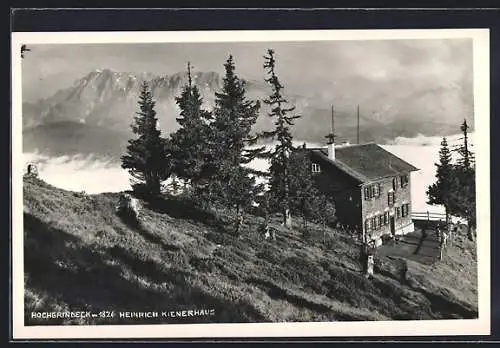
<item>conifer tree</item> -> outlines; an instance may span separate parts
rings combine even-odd
[[[439,163],[435,163],[436,169],[436,182],[430,185],[427,190],[428,202],[426,203],[433,205],[443,205],[446,213],[446,221],[449,221],[449,211],[451,191],[453,184],[454,177],[451,153],[447,141],[446,137],[444,137],[441,143],[441,147],[439,153]]]
[[[261,102],[248,100],[245,95],[246,93],[246,82],[238,77],[235,73],[235,67],[232,55],[230,55],[225,64],[225,76],[223,80],[223,87],[221,92],[216,92],[215,106],[213,110],[214,121],[211,126],[219,139],[219,154],[223,161],[228,161],[235,165],[247,163],[255,158],[256,154],[245,149],[246,146],[254,143],[255,138],[252,138],[250,134],[253,126],[257,120]]]
[[[208,145],[210,113],[202,108],[203,101],[197,86],[193,84],[191,73],[191,66],[188,62],[188,80],[182,91],[180,96],[176,98],[176,102],[180,110],[180,117],[175,118],[180,126],[176,133],[171,134],[170,145],[170,150],[173,160],[173,170],[176,176],[181,179],[189,182],[192,188],[196,191],[200,189],[210,175],[208,171],[208,164],[210,160],[210,155]]]
[[[142,82],[139,103],[140,110],[134,118],[132,129],[137,138],[129,140],[126,154],[122,156],[122,168],[127,169],[132,178],[132,186],[135,192],[140,194],[144,194],[149,197],[153,197],[159,195],[161,191],[161,183],[169,177],[171,170],[171,161],[166,152],[167,140],[161,137],[161,132],[157,127],[156,111],[154,110],[155,104],[152,98],[152,94],[146,82]]]
[[[473,153],[469,149],[470,145],[468,142],[468,126],[465,120],[461,126],[461,130],[463,133],[462,143],[457,150],[460,156],[456,165],[453,166],[453,174],[456,179],[451,191],[450,204],[450,210],[452,214],[466,219],[468,223],[468,237],[470,240],[474,240],[473,231],[476,227],[476,210],[475,169]]]
[[[251,170],[243,165],[248,163],[256,157],[257,152],[247,151],[246,147],[254,142],[254,138],[250,137],[251,130],[257,119],[260,103],[246,99],[246,83],[235,74],[235,66],[231,54],[225,64],[225,75],[222,90],[216,94],[215,106],[213,110],[214,119],[211,125],[210,147],[212,159],[211,163],[213,175],[210,180],[210,191],[213,199],[230,206],[236,207],[237,214],[251,203],[251,199],[256,189],[255,180],[250,176]]]
[[[465,119],[460,128],[463,136],[462,140],[462,144],[458,147],[457,151],[461,157],[458,159],[458,165],[464,168],[471,168],[474,162],[474,158],[473,154],[470,150],[470,146],[468,136],[468,131],[469,127]]]
[[[283,222],[285,226],[290,227],[292,222],[290,211],[291,207],[290,190],[290,177],[289,158],[294,149],[290,127],[294,125],[294,119],[299,118],[299,115],[289,116],[290,113],[294,111],[295,107],[285,107],[288,102],[283,96],[282,91],[284,87],[280,82],[276,73],[274,50],[268,49],[265,58],[264,67],[268,77],[264,80],[271,86],[271,94],[263,102],[271,108],[268,115],[274,119],[275,130],[261,133],[261,137],[270,139],[277,140],[277,145],[265,154],[270,159],[269,180],[269,187],[270,201],[275,202],[277,209],[283,214]]]

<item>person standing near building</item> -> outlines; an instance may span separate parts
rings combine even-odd
[[[366,270],[367,269],[365,276],[370,279],[373,275],[374,273],[374,264],[375,248],[374,241],[370,241],[368,245],[367,260]]]
[[[364,258],[363,262],[365,277],[369,278],[373,276],[374,270],[374,259],[376,247],[375,246],[375,241],[370,238],[364,243],[363,242]]]

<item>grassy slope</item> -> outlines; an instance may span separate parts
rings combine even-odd
[[[458,244],[448,247],[446,261],[428,266],[415,261],[408,261],[409,279],[402,284],[399,274],[400,260],[391,256],[380,256],[377,260],[375,277],[370,280],[363,278],[357,258],[358,249],[351,239],[328,229],[326,247],[318,227],[312,225],[312,237],[305,238],[296,230],[279,233],[275,242],[264,241],[257,234],[258,217],[249,217],[240,238],[231,234],[227,216],[205,213],[201,214],[184,202],[168,201],[154,210],[144,209],[141,227],[128,226],[113,213],[118,194],[104,194],[85,197],[55,188],[36,179],[25,179],[24,187],[25,281],[25,298],[26,324],[40,324],[40,320],[29,319],[31,311],[92,310],[138,311],[201,308],[214,308],[216,315],[196,318],[197,322],[327,321],[344,320],[371,320],[435,318],[477,318],[476,268],[474,247],[462,237],[455,239]],[[67,319],[63,323],[110,323],[110,321]],[[181,319],[162,318],[162,322],[178,322],[195,320],[189,317]],[[58,324],[64,321],[51,319],[45,323]],[[466,279],[462,268],[468,268]]]

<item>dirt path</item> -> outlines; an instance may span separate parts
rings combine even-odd
[[[439,256],[439,242],[436,234],[433,229],[427,229],[425,234],[422,229],[416,229],[415,232],[400,237],[398,242],[389,241],[378,248],[377,253],[379,256],[398,257],[429,265],[435,262]]]

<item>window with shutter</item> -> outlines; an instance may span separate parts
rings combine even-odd
[[[395,202],[395,196],[394,192],[388,192],[388,204],[389,206],[393,206]]]
[[[401,188],[403,188],[407,186],[409,181],[408,175],[403,175],[400,177],[401,183]]]
[[[409,204],[407,203],[402,206],[402,217],[407,217],[409,214]]]

